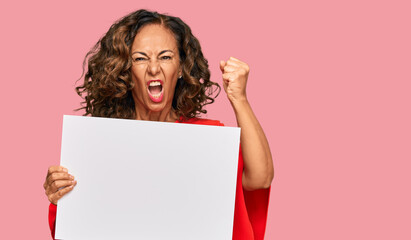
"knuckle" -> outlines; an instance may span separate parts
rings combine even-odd
[[[57,188],[58,188],[58,185],[56,181],[54,181],[51,185],[52,187]]]
[[[61,190],[57,192],[58,197],[62,197],[64,194],[62,190]]]
[[[56,173],[52,173],[49,177],[50,182],[51,181],[55,181],[56,179]]]

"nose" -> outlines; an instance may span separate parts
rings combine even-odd
[[[160,71],[160,65],[158,61],[156,60],[158,59],[151,59],[149,62],[148,71],[150,74],[154,76],[155,75]]]

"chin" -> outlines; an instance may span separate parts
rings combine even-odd
[[[154,102],[150,99],[147,99],[146,104],[146,108],[151,111],[154,112],[159,112],[163,111],[166,107],[167,105],[165,99],[164,99],[160,102]]]
[[[162,105],[159,105],[155,104],[157,105],[152,106],[154,105],[149,105],[148,108],[151,112],[160,112],[164,110],[165,108],[165,106],[161,104]]]

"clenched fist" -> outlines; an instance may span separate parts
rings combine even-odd
[[[77,183],[72,175],[69,174],[67,169],[61,166],[51,166],[48,170],[47,176],[43,186],[46,194],[49,200],[52,204],[57,205],[57,201],[63,196],[72,190]]]
[[[245,63],[231,56],[228,61],[220,61],[220,68],[222,72],[223,84],[224,89],[231,103],[233,104],[237,102],[246,100],[246,87],[249,71],[249,66]]]

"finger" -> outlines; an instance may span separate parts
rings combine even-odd
[[[50,184],[46,190],[46,193],[47,195],[52,194],[56,192],[61,188],[76,184],[76,181],[68,180],[57,180]]]
[[[239,69],[233,66],[228,66],[227,64],[224,68],[224,73],[234,72],[238,70]]]
[[[228,59],[230,60],[226,60],[228,61],[226,62],[228,66],[241,67],[241,64],[239,62],[232,59]]]
[[[56,166],[52,166],[48,168],[48,171],[47,176],[48,176],[53,173],[56,172],[68,172],[68,169],[62,166],[58,166],[60,165]]]
[[[233,60],[231,61],[234,62],[238,64],[239,66],[244,68],[244,70],[245,68],[248,73],[249,69],[249,65],[246,63],[236,58],[232,57],[231,56],[229,60]]]
[[[226,65],[225,61],[221,60],[220,61],[220,69],[223,73],[224,72],[224,68]]]
[[[65,195],[73,189],[75,185],[71,185],[71,186],[66,187],[60,190],[55,193],[50,195],[48,199],[49,199],[50,202],[56,205],[57,205],[57,201],[59,200]]]
[[[46,181],[46,185],[48,185],[57,180],[74,180],[74,177],[71,175],[65,172],[54,172],[47,177]]]
[[[243,61],[239,60],[240,59],[233,57],[228,58],[230,59],[237,62],[243,63]]]
[[[222,76],[223,80],[226,80],[224,81],[230,82],[234,80],[236,76],[234,73],[224,73]]]
[[[64,167],[57,165],[53,166],[50,166],[48,169],[48,170],[47,174],[46,179],[43,185],[43,186],[46,191],[49,184],[50,184],[47,180],[50,175],[56,172],[68,172],[68,169]]]
[[[248,64],[236,58],[232,57],[231,56],[229,60],[231,60],[236,63],[240,66],[247,68],[249,68]]]

